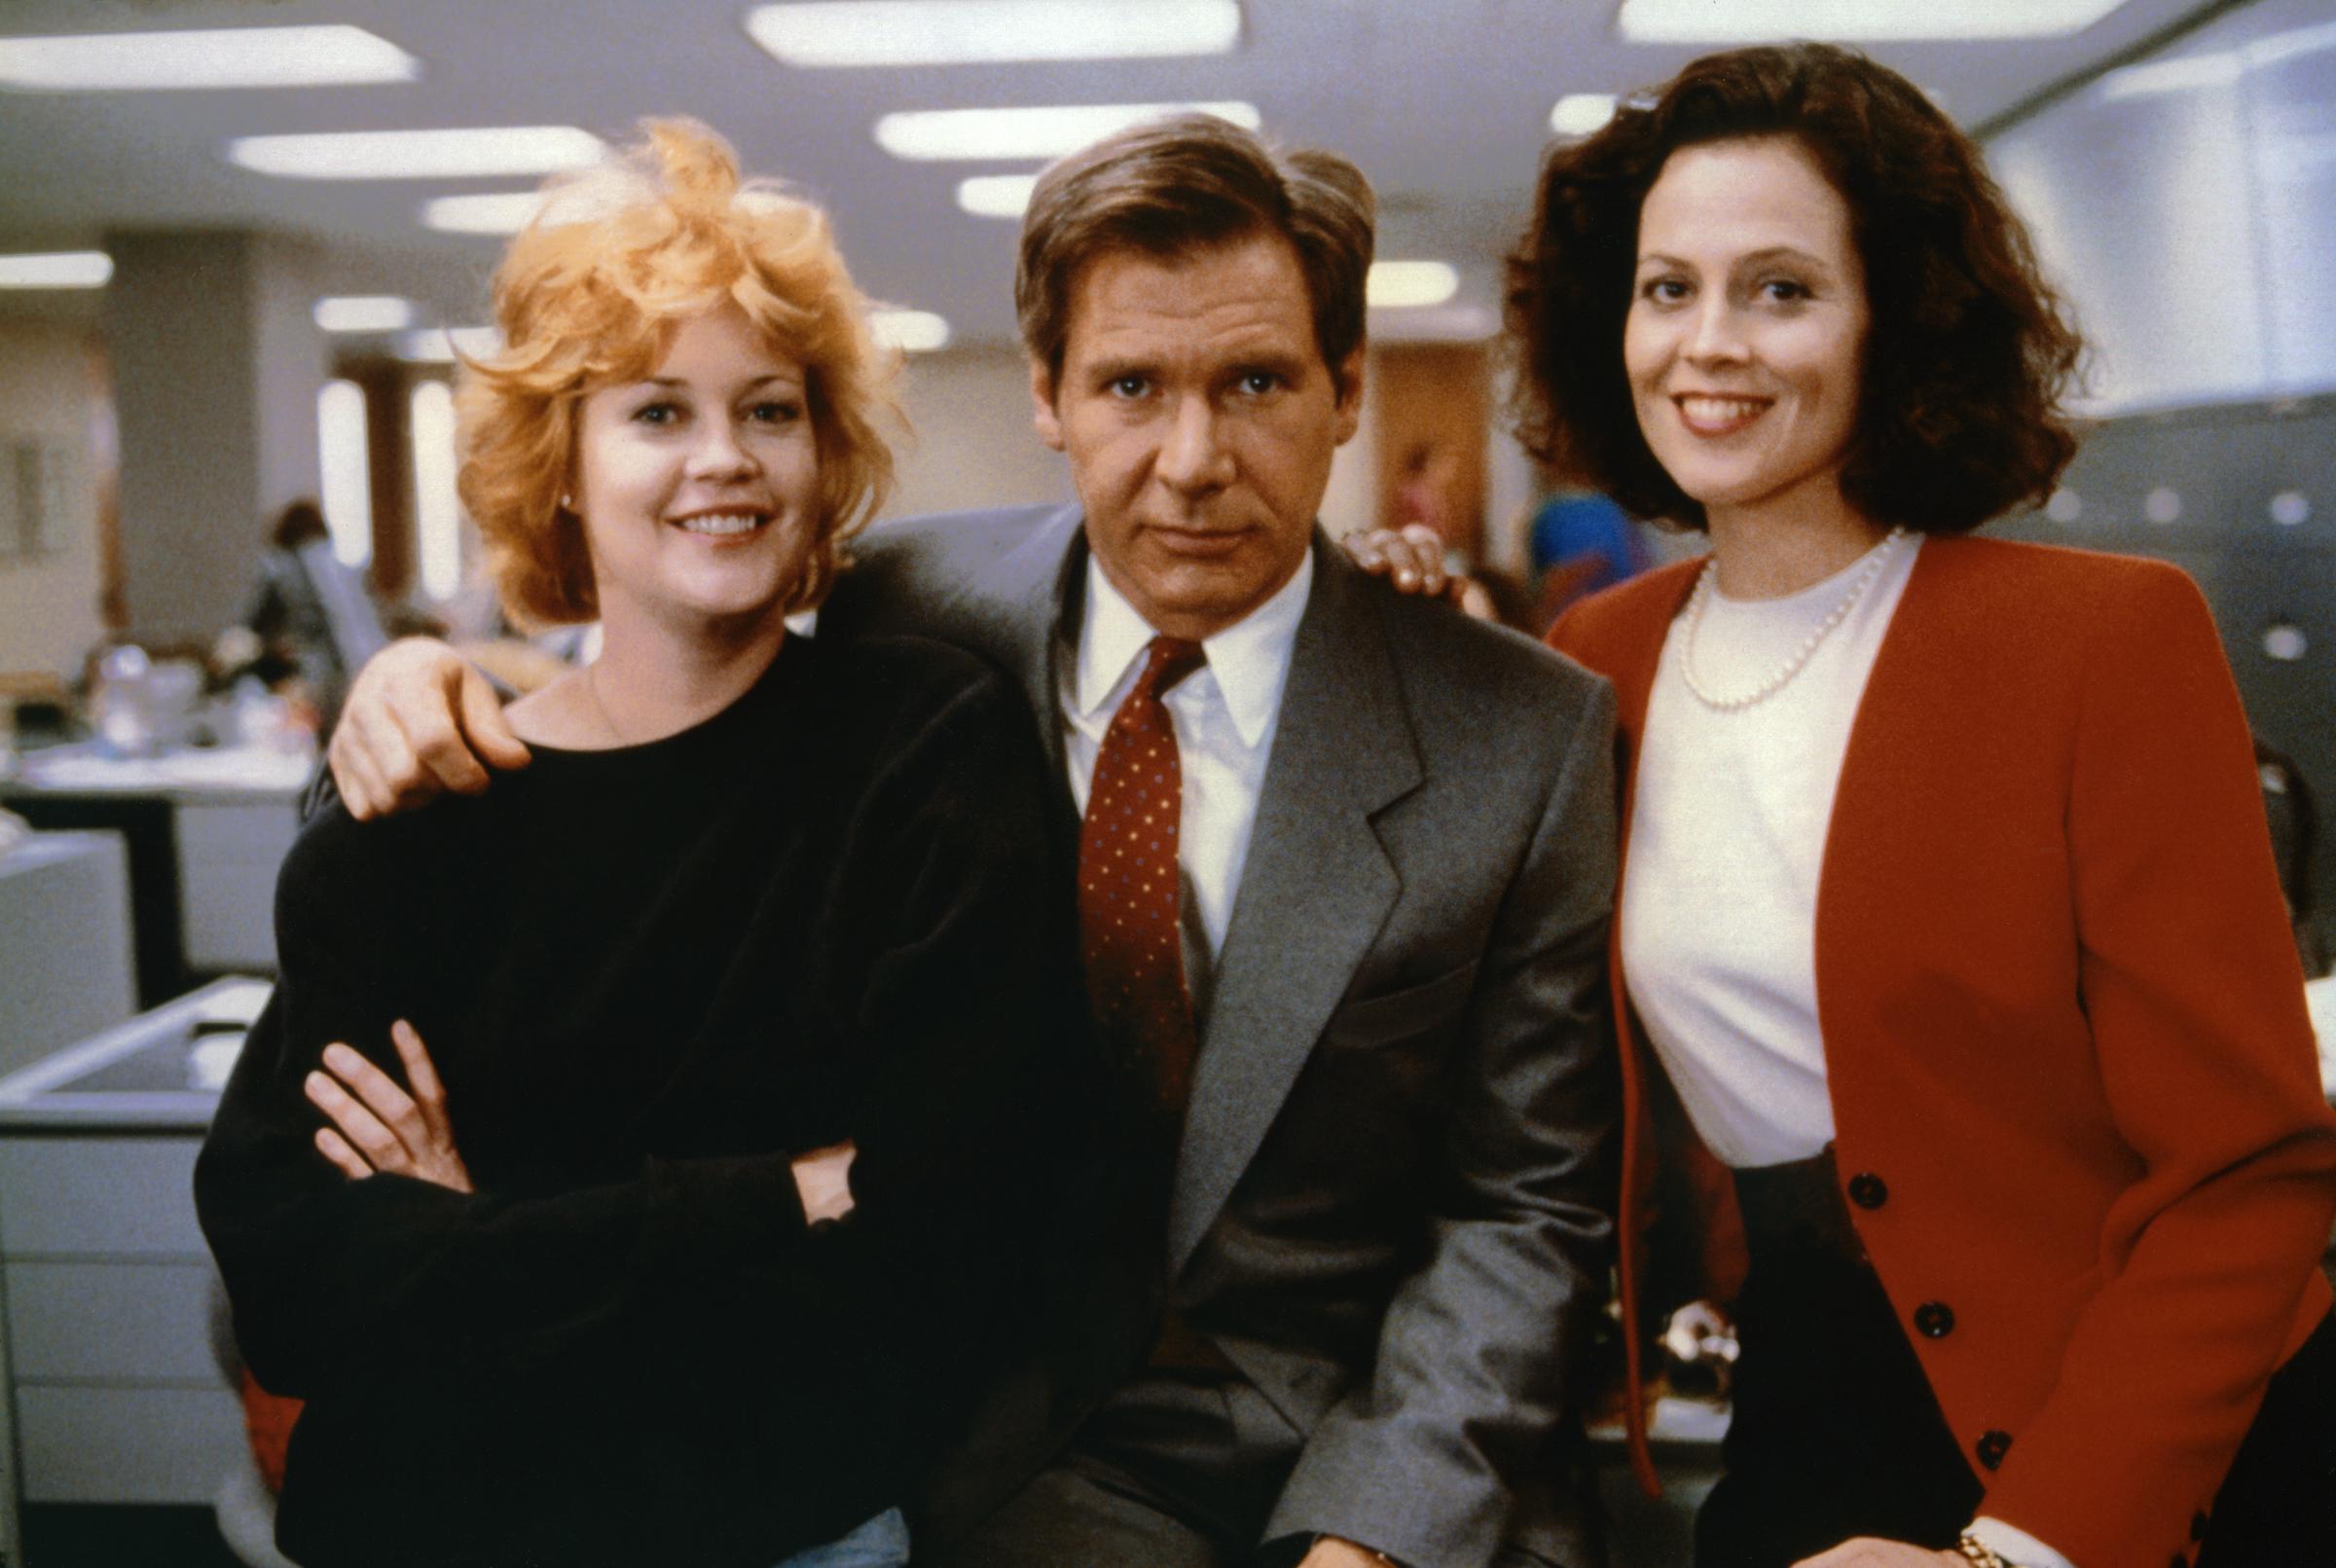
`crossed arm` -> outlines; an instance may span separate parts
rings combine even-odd
[[[325,1047],[318,1067],[304,1079],[304,1095],[328,1118],[313,1139],[318,1152],[348,1179],[363,1180],[378,1174],[402,1175],[459,1193],[475,1192],[471,1176],[457,1149],[445,1088],[417,1030],[401,1018],[392,1023],[389,1036],[407,1078],[404,1085],[349,1045],[337,1041]],[[808,1222],[842,1219],[854,1206],[848,1178],[857,1147],[848,1141],[795,1156],[789,1164]]]
[[[784,1362],[785,1344],[860,1343],[883,1330],[871,1317],[922,1311],[893,1281],[948,1278],[982,1293],[1020,1245],[1011,1222],[1049,1156],[1039,1134],[1077,1109],[1060,1019],[1070,949],[1028,883],[1048,856],[1035,784],[1040,758],[1003,725],[1014,698],[994,682],[934,722],[931,738],[862,796],[855,875],[840,882],[838,992],[816,1017],[882,1059],[842,1147],[696,1154],[685,1138],[671,1156],[610,1157],[566,1180],[502,1135],[464,1129],[466,1072],[481,1044],[412,988],[411,965],[377,950],[383,930],[432,927],[431,885],[402,897],[399,875],[422,842],[400,823],[357,827],[337,813],[311,826],[288,866],[279,925],[285,975],[232,1081],[198,1173],[198,1203],[237,1304],[238,1332],[257,1374],[278,1392],[310,1395],[345,1384],[374,1388],[406,1364],[453,1388],[492,1390],[513,1375],[559,1377],[559,1368],[614,1362],[654,1389],[711,1391],[736,1404],[767,1369],[773,1390],[841,1381],[852,1358]],[[542,1065],[541,1093],[502,1085],[470,1109],[501,1119],[566,1104],[563,1060]],[[852,1224],[812,1227],[850,1211]]]

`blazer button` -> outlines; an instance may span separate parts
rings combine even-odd
[[[1851,1202],[1860,1209],[1871,1211],[1881,1208],[1888,1200],[1888,1189],[1885,1182],[1877,1174],[1868,1172],[1854,1175],[1847,1185],[1847,1194]]]
[[[1922,1303],[1915,1311],[1913,1321],[1918,1332],[1928,1338],[1943,1338],[1953,1331],[1955,1321],[1953,1310],[1946,1303],[1934,1300]]]
[[[2007,1454],[2012,1441],[2011,1435],[1999,1429],[1990,1429],[1982,1435],[1976,1445],[1976,1454],[1983,1467],[1989,1471],[1997,1470]]]
[[[2208,1526],[2208,1517],[2205,1512],[2194,1512],[2190,1526],[2190,1538],[2194,1543],[2203,1541]]]
[[[2170,1568],[2190,1568],[2188,1560],[2182,1552],[2176,1551],[2171,1556]]]

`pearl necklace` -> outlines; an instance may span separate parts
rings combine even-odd
[[[1716,694],[1701,681],[1696,670],[1695,644],[1716,575],[1716,558],[1707,563],[1697,579],[1685,611],[1679,653],[1679,671],[1688,689],[1708,708],[1722,711],[1741,711],[1767,700],[1791,682],[1806,666],[1825,639],[1842,624],[1872,589],[1909,530],[1902,527],[1894,529],[1870,551],[1847,592],[1779,668],[1745,693],[1727,695]]]

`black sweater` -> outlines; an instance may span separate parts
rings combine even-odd
[[[281,983],[230,1083],[196,1175],[200,1214],[228,1284],[242,1350],[263,1385],[309,1401],[292,1440],[278,1541],[304,1564],[769,1564],[898,1500],[1008,1354],[1011,1290],[1029,1267],[1035,1207],[1088,1125],[1069,895],[1041,817],[1052,797],[1026,709],[1008,685],[967,656],[922,642],[791,638],[759,685],[724,712],[669,740],[610,752],[550,751],[477,796],[365,826],[330,807],[299,840],[277,890]],[[440,1069],[474,1196],[393,1176],[347,1182],[312,1149],[320,1117],[300,1093],[325,1043],[343,1039],[399,1075],[386,1028],[411,1018]],[[849,1138],[858,1146],[851,1219],[807,1228],[788,1155]]]

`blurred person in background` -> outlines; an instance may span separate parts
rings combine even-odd
[[[1592,490],[1569,487],[1552,492],[1536,507],[1525,525],[1529,576],[1536,585],[1538,623],[1535,634],[1543,634],[1573,602],[1630,579],[1650,565],[1649,554],[1638,532],[1638,525],[1610,497]]]
[[[248,670],[273,686],[295,681],[298,694],[316,709],[321,734],[328,734],[355,671],[387,643],[381,619],[360,573],[342,563],[334,553],[324,515],[312,499],[289,502],[275,518],[260,559],[258,579],[237,626],[219,639],[212,651],[212,666],[225,671]]]

